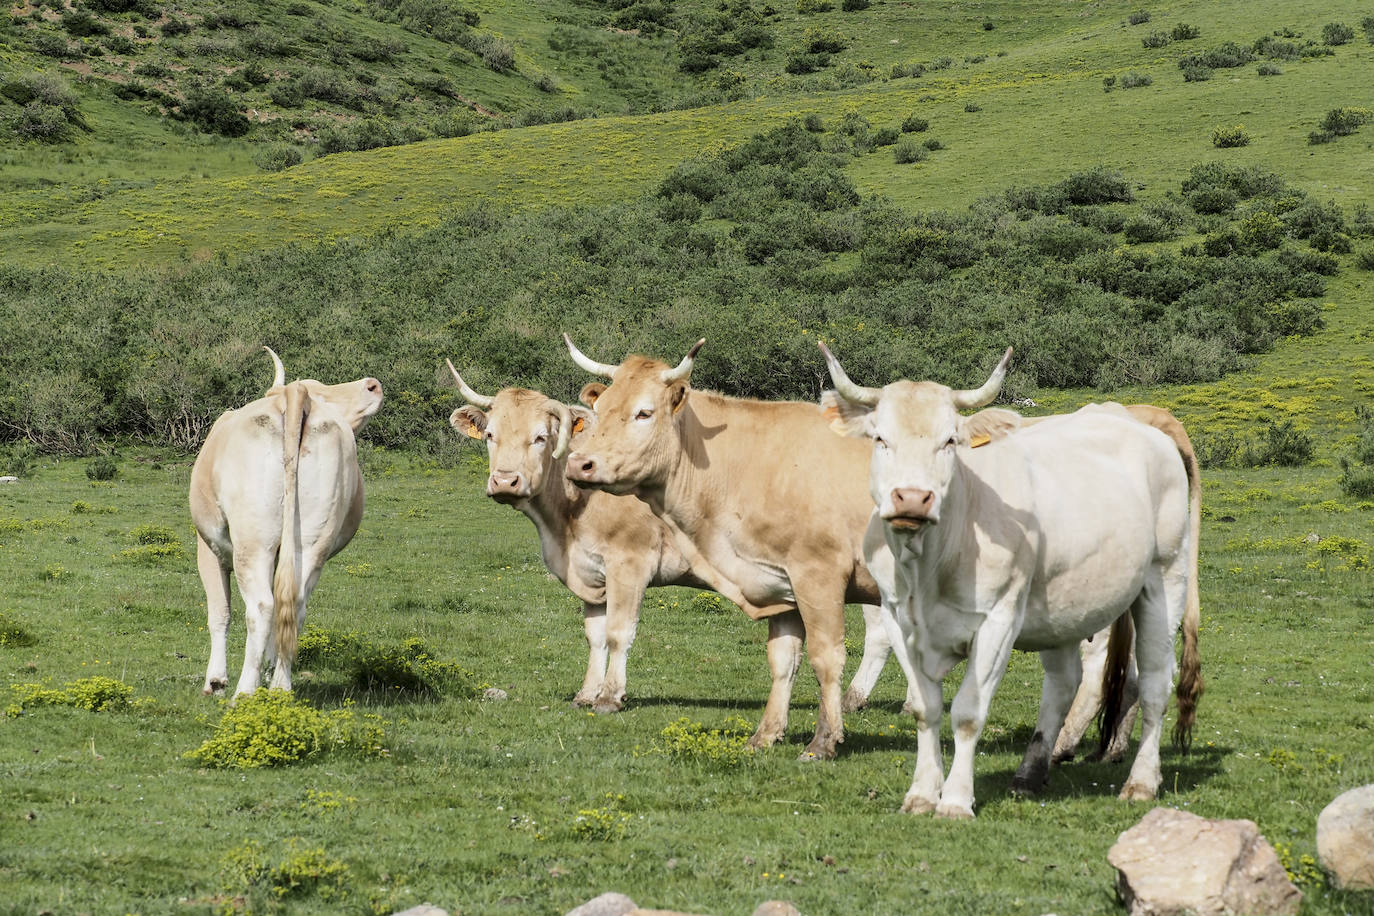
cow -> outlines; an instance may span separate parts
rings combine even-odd
[[[743,594],[693,553],[690,543],[679,545],[674,532],[637,497],[576,488],[565,475],[567,447],[574,428],[594,419],[586,407],[566,405],[536,391],[509,387],[489,396],[477,392],[465,382],[450,360],[446,362],[460,393],[469,403],[452,411],[450,423],[456,431],[485,443],[490,458],[486,495],[521,512],[533,522],[540,538],[541,555],[547,569],[583,602],[584,629],[589,649],[587,672],[573,703],[605,714],[623,709],[626,700],[627,656],[634,641],[645,588],[674,585],[714,590],[738,604],[745,604]],[[874,617],[864,658],[850,690],[855,702],[866,700],[888,651],[883,625]],[[868,660],[868,649],[881,645],[883,654],[875,664]],[[881,609],[865,607],[866,621]]]
[[[234,571],[245,606],[246,644],[243,668],[234,696],[255,692],[264,658],[276,660],[270,687],[290,690],[292,665],[308,599],[327,560],[346,546],[358,530],[364,506],[364,490],[356,454],[355,435],[380,408],[383,398],[381,385],[374,377],[330,386],[311,379],[286,384],[280,359],[269,349],[275,368],[274,383],[265,396],[221,415],[211,429],[192,468],[189,500],[197,533],[197,565],[207,598],[211,651],[203,692],[219,695],[228,687],[226,647],[230,618],[229,574]]]
[[[617,366],[588,358],[564,335],[573,361],[587,372],[612,379],[610,386],[595,382],[583,388],[582,401],[594,409],[595,421],[576,441],[566,463],[566,476],[579,487],[639,497],[721,576],[739,587],[747,614],[769,622],[767,655],[773,682],[764,712],[749,745],[758,748],[774,745],[785,732],[792,688],[804,644],[821,689],[816,733],[801,754],[803,759],[832,758],[843,737],[841,678],[845,660],[843,611],[846,601],[875,605],[881,594],[862,557],[863,536],[872,507],[864,472],[873,446],[863,440],[834,437],[816,404],[740,399],[689,387],[692,365],[704,341],[698,341],[676,367],[642,356],[630,356]]]
[[[973,818],[973,759],[991,701],[1014,647],[1040,652],[1045,677],[1036,731],[1012,782],[1014,791],[1037,792],[1047,779],[1052,750],[1080,678],[1079,641],[1129,612],[1134,627],[1143,736],[1121,799],[1153,799],[1161,781],[1159,749],[1164,709],[1174,669],[1173,637],[1184,617],[1189,593],[1189,477],[1172,438],[1134,419],[1118,406],[1090,406],[1070,415],[1048,418],[979,449],[971,448],[969,422],[957,410],[981,407],[997,396],[1012,352],[1009,348],[988,380],[976,390],[956,390],[931,382],[899,381],[877,389],[852,383],[833,354],[821,344],[835,388],[822,399],[839,432],[873,442],[869,482],[873,509],[862,551],[881,589],[891,641],[907,654],[922,702],[916,712],[918,743],[915,773],[901,810],[950,818]],[[940,755],[941,679],[963,657],[969,665],[950,709],[956,751],[946,780]],[[1189,734],[1201,683],[1196,652],[1185,653],[1180,681],[1178,734]]]

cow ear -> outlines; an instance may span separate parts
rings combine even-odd
[[[588,407],[594,407],[595,402],[606,389],[607,387],[604,383],[596,382],[592,382],[584,386],[579,395],[579,400]]]
[[[833,390],[825,390],[822,395],[820,404],[824,417],[829,421],[831,429],[838,435],[860,437],[867,435],[867,421],[873,410],[871,406],[860,404],[846,399]]]
[[[575,436],[591,425],[595,415],[592,411],[582,407],[569,405],[569,410],[572,418],[571,427],[571,434]]]
[[[1013,411],[1001,408],[986,408],[963,419],[964,436],[970,445],[974,447],[1004,438],[1018,430],[1022,424],[1022,417]]]
[[[472,439],[482,439],[487,426],[487,416],[477,407],[470,405],[465,405],[454,410],[450,417],[450,424],[456,430]]]
[[[685,382],[678,382],[674,384],[670,394],[672,411],[675,415],[685,404],[687,399],[688,387]]]

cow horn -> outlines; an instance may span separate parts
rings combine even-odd
[[[564,332],[563,337],[573,360],[580,368],[592,374],[612,378],[619,366],[596,362],[585,355],[573,344],[568,334]]]
[[[965,409],[982,407],[992,402],[1000,391],[1012,353],[1012,348],[1008,347],[999,363],[987,381],[979,389],[965,390],[954,390],[953,397],[955,406],[960,409]]]
[[[556,460],[560,459],[566,454],[571,436],[572,422],[572,417],[570,409],[565,404],[549,398],[550,409],[559,421],[559,430],[554,451],[552,457]]]
[[[881,396],[881,389],[859,386],[850,379],[841,366],[838,360],[830,351],[824,342],[818,341],[819,347],[827,362],[828,369],[837,392],[848,401],[868,406],[876,406]]]
[[[263,349],[268,353],[272,360],[275,368],[275,372],[273,382],[271,387],[282,387],[285,383],[284,367],[278,355],[268,346],[263,346]]]
[[[461,393],[468,402],[484,409],[489,409],[494,401],[494,397],[481,395],[469,387],[464,381],[454,367],[451,360],[446,359],[446,363],[452,374]]]
[[[695,343],[677,367],[673,369],[664,371],[661,376],[662,382],[666,385],[686,378],[690,375],[696,355],[705,342],[705,337]]]

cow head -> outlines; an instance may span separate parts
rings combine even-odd
[[[383,401],[382,384],[375,378],[367,377],[351,382],[328,385],[312,379],[301,379],[298,383],[305,386],[314,404],[327,404],[338,416],[341,421],[347,423],[356,435],[379,409]]]
[[[705,341],[699,339],[676,368],[642,356],[631,356],[618,366],[595,362],[580,352],[565,333],[564,338],[575,363],[587,371],[611,379],[611,385],[591,384],[582,389],[582,400],[595,411],[596,423],[580,437],[575,451],[569,455],[566,474],[579,487],[624,494],[663,483],[680,451],[675,420],[688,402],[690,373],[696,356]]]
[[[870,474],[870,491],[880,516],[894,531],[916,533],[939,521],[942,505],[952,480],[959,449],[971,445],[972,424],[957,411],[984,406],[995,398],[999,392],[1012,351],[1009,347],[986,384],[975,390],[955,390],[933,382],[898,381],[881,388],[864,388],[851,381],[835,357],[821,344],[836,389],[823,394],[822,405],[836,430],[848,435],[867,436],[875,441]]]
[[[574,429],[590,417],[589,412],[562,404],[537,391],[515,388],[504,389],[493,396],[481,395],[469,387],[449,362],[449,367],[461,392],[469,404],[454,410],[450,418],[451,425],[463,435],[486,442],[489,459],[488,496],[499,502],[510,504],[536,496],[543,490],[553,464],[565,456]]]

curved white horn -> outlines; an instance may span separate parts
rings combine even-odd
[[[461,393],[467,401],[483,409],[490,408],[494,401],[494,397],[481,395],[469,387],[464,381],[454,367],[451,360],[446,359],[446,363],[452,374]]]
[[[965,390],[954,390],[953,395],[954,405],[960,409],[978,408],[991,403],[997,396],[1001,388],[1012,353],[1012,348],[1008,347],[992,374],[984,385],[977,389]]]
[[[275,368],[275,372],[273,382],[271,387],[282,387],[285,383],[284,366],[276,353],[269,347],[264,345],[263,349],[268,353],[272,360]]]
[[[826,360],[829,372],[837,392],[848,401],[869,406],[876,406],[881,396],[881,389],[859,386],[851,380],[841,366],[838,360],[823,342],[818,341],[818,345]]]
[[[563,337],[574,362],[582,369],[592,374],[612,378],[619,366],[596,362],[585,355],[574,345],[568,334],[564,332]]]
[[[549,399],[551,410],[558,419],[559,423],[559,430],[554,451],[552,456],[555,460],[560,459],[566,455],[571,435],[572,417],[570,409],[560,402]]]
[[[695,357],[705,342],[705,338],[700,338],[692,347],[676,368],[664,371],[661,376],[662,382],[666,385],[687,378],[692,370]]]

